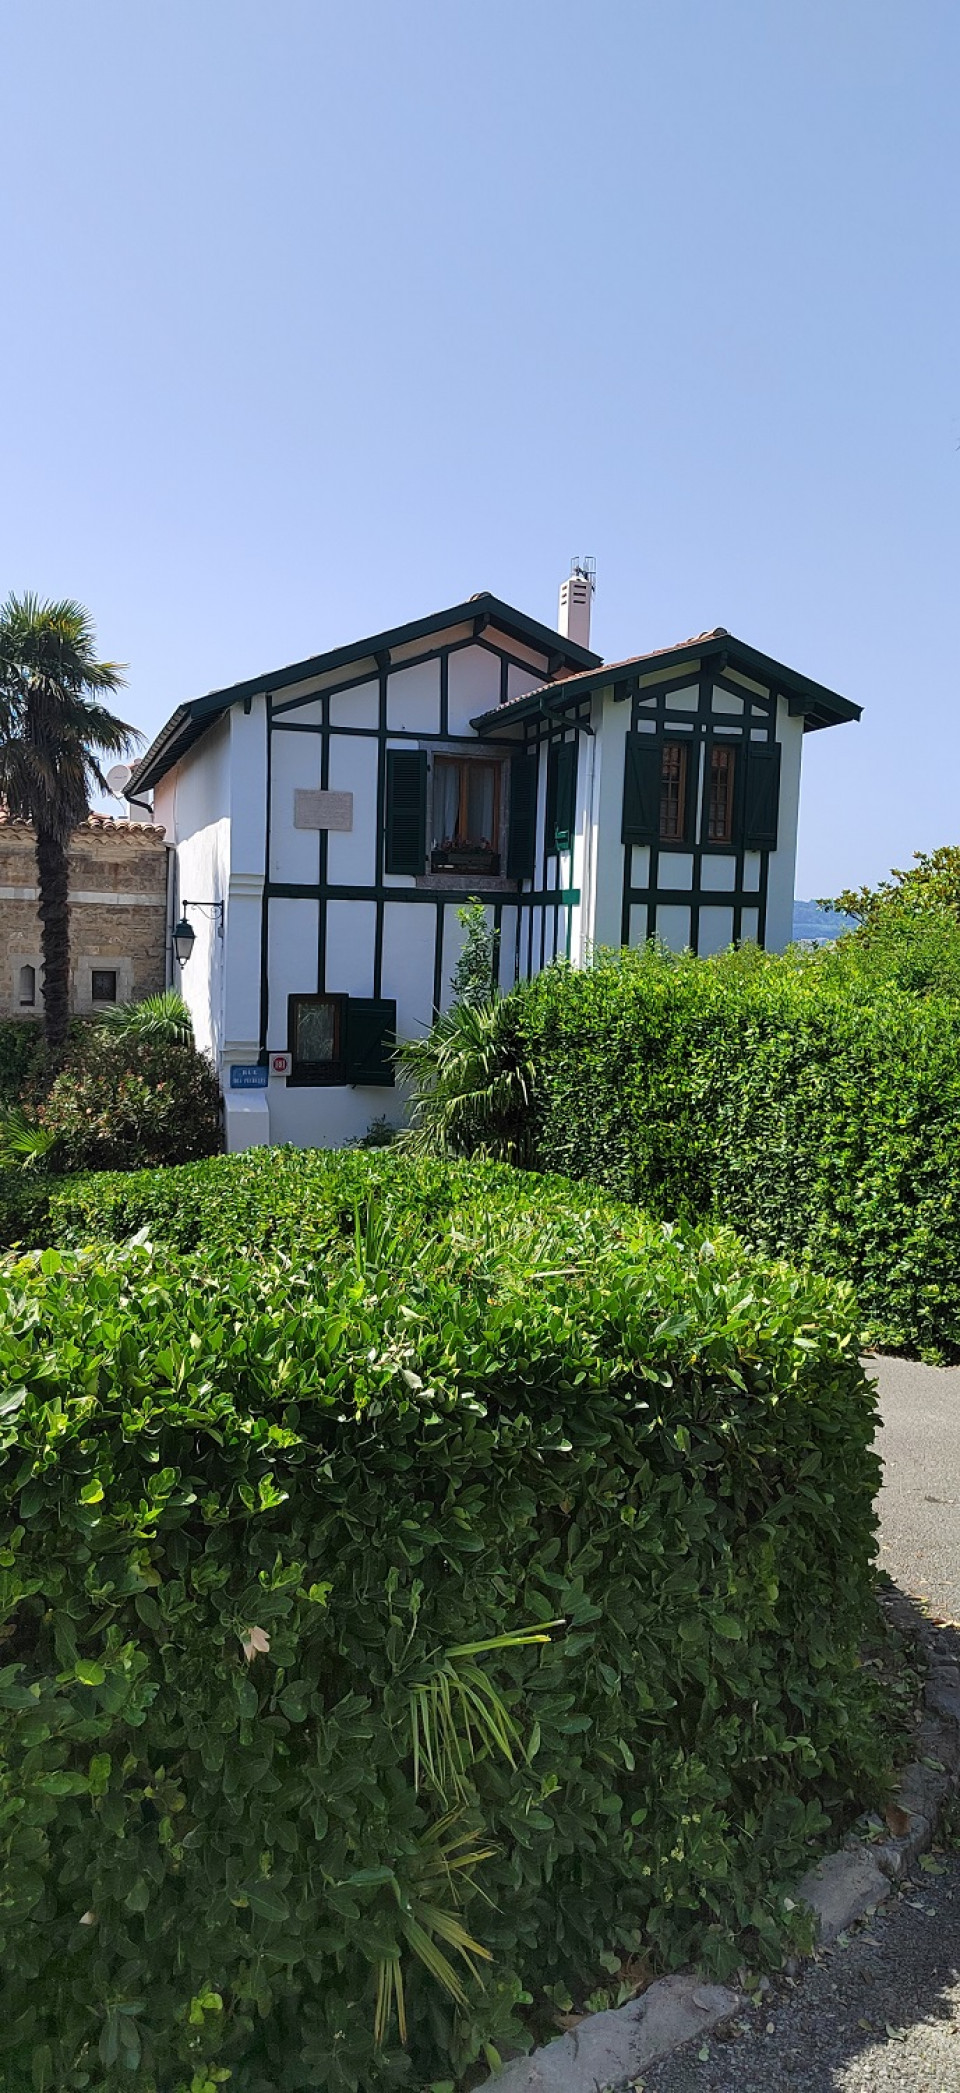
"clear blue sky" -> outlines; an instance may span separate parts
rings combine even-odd
[[[4,425],[0,587],[79,596],[93,612],[103,652],[130,663],[127,715],[151,735],[182,699],[490,588],[550,623],[571,553],[598,557],[595,644],[610,659],[720,624],[865,705],[864,723],[807,737],[798,893],[827,893],[960,835],[957,596],[960,495],[960,8],[949,0],[687,0],[180,0],[6,0],[0,30],[4,101],[0,164],[7,290],[2,338]]]

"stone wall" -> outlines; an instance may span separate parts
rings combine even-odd
[[[99,1010],[109,1001],[125,1002],[161,990],[165,985],[166,952],[167,856],[163,828],[91,814],[70,845],[71,959],[71,1009],[81,1013]],[[42,1017],[40,922],[38,914],[33,828],[29,823],[14,822],[0,809],[0,1017]]]

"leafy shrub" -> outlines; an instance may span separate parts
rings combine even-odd
[[[42,1024],[32,1019],[0,1020],[0,1107],[16,1103],[24,1097],[33,1093],[46,1059]]]
[[[751,950],[707,962],[649,951],[602,957],[585,973],[555,966],[502,1006],[503,1076],[521,1066],[531,1099],[526,1129],[527,1155],[536,1166],[588,1180],[667,1218],[723,1219],[762,1251],[803,1260],[853,1283],[868,1336],[884,1346],[960,1352],[960,999],[907,989],[894,970],[905,963],[902,945],[897,953],[834,949],[775,958]],[[487,1071],[488,1120],[455,1118],[452,1138],[463,1148],[495,1142],[498,1063],[494,1053]],[[447,1070],[446,1095],[456,1097],[456,1071]]]
[[[41,1123],[56,1136],[56,1168],[65,1170],[125,1168],[186,1161],[215,1153],[221,1146],[220,1089],[212,1064],[187,1041],[169,1036],[164,1030],[95,1026],[89,1027],[73,1049],[69,1063],[56,1078],[40,1111]]]
[[[760,1956],[776,1956],[784,1932],[782,1890],[825,1825],[883,1778],[883,1744],[857,1646],[871,1607],[874,1395],[858,1364],[850,1302],[820,1279],[752,1261],[733,1238],[664,1230],[579,1188],[503,1169],[274,1151],[58,1190],[87,1228],[147,1227],[154,1240],[33,1254],[7,1266],[0,1343],[5,1663],[0,1675],[0,1956],[5,1975],[0,2088],[189,2093],[228,2080],[241,2093],[428,2083],[524,2039],[515,2007],[546,1982],[582,1988],[628,1954],[729,1970],[746,1927]],[[398,2041],[399,1979],[410,2050]]]

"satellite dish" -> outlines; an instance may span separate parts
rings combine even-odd
[[[121,799],[125,796],[126,789],[130,782],[133,773],[132,766],[122,763],[117,763],[106,774],[106,784],[112,796]]]

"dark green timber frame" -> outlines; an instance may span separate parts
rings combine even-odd
[[[361,656],[369,665],[316,691],[305,691],[292,700],[266,693],[267,773],[266,857],[261,942],[260,1055],[265,1059],[271,1023],[269,992],[270,903],[276,899],[307,899],[318,903],[316,993],[337,992],[338,984],[327,981],[328,907],[332,901],[365,900],[375,905],[374,956],[371,996],[378,1001],[383,995],[384,910],[388,904],[424,907],[434,910],[433,1009],[438,1014],[443,996],[444,929],[447,909],[457,909],[478,892],[476,878],[465,873],[461,886],[443,889],[387,885],[384,866],[387,752],[402,746],[489,749],[505,758],[578,739],[578,732],[589,732],[589,698],[575,703],[562,713],[545,705],[543,718],[525,721],[520,736],[499,737],[449,732],[449,666],[451,655],[477,646],[499,659],[501,692],[507,691],[510,668],[536,673],[513,649],[490,636],[490,616],[478,611],[469,634],[392,663],[385,648],[377,659]],[[329,881],[327,832],[319,831],[318,876],[314,883],[270,879],[273,738],[289,733],[321,737],[320,789],[329,789],[331,740],[342,737],[376,742],[378,751],[374,865],[372,881],[348,885]],[[497,979],[501,978],[500,957],[504,909],[516,910],[516,927],[512,971],[514,980],[545,963],[548,923],[552,922],[552,951],[561,950],[561,883],[558,857],[548,852],[540,838],[533,878],[479,893],[492,911]],[[389,675],[434,661],[439,663],[439,734],[387,727]],[[378,687],[377,726],[332,724],[331,701],[345,692],[375,683]],[[320,710],[320,718],[301,723],[297,714],[308,706]],[[544,684],[544,699],[562,691],[562,684]]]
[[[621,919],[621,942],[629,945],[632,908],[646,907],[646,938],[655,937],[657,908],[669,904],[690,910],[690,945],[695,954],[699,948],[701,909],[732,907],[734,942],[743,936],[743,910],[757,911],[757,941],[765,944],[770,848],[750,849],[751,856],[759,856],[759,888],[747,889],[744,883],[746,848],[743,831],[744,754],[756,735],[762,735],[764,747],[776,746],[777,693],[763,696],[734,681],[707,660],[699,672],[641,685],[636,677],[624,695],[631,703],[630,732],[641,733],[652,725],[651,741],[661,749],[665,741],[687,741],[695,761],[691,797],[695,811],[687,838],[662,844],[657,837],[649,842],[649,877],[645,886],[632,883],[634,843],[624,841]],[[733,747],[737,752],[733,835],[729,843],[714,843],[704,838],[710,754],[715,742]],[[690,888],[668,888],[659,883],[660,856],[677,854],[692,858],[692,879]],[[731,890],[702,889],[703,860],[717,856],[734,859],[734,882]],[[715,688],[739,699],[744,707],[741,714],[714,713],[712,701]],[[696,710],[670,710],[670,698],[697,688]],[[699,794],[695,778],[703,749],[703,780]]]

